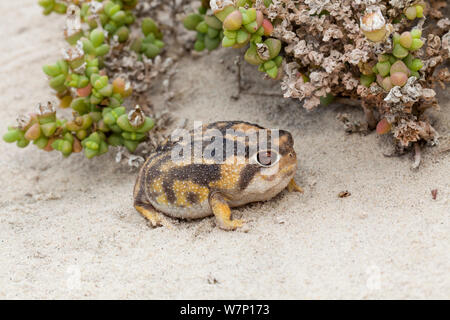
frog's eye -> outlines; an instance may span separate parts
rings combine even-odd
[[[256,154],[256,159],[257,163],[263,166],[268,167],[269,167],[275,164],[279,159],[279,155],[276,151],[272,150],[264,150],[266,151],[261,151]]]

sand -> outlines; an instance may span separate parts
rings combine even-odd
[[[334,105],[307,112],[301,108],[298,101],[243,95],[236,101],[230,97],[237,92],[233,61],[236,51],[219,50],[196,59],[186,56],[180,62],[171,86],[174,91],[183,93],[168,110],[176,117],[206,122],[221,120],[246,120],[269,127],[289,130],[294,136],[299,163],[296,179],[305,189],[305,194],[283,192],[273,200],[233,209],[233,216],[247,221],[247,232],[226,232],[216,228],[213,218],[189,222],[171,220],[175,228],[151,228],[132,206],[132,189],[137,172],[114,162],[115,152],[90,160],[78,154],[64,160],[59,153],[38,152],[33,145],[23,150],[9,144],[0,142],[0,166],[2,181],[0,200],[0,298],[91,299],[107,298],[118,299],[217,299],[228,298],[321,299],[450,298],[450,153],[436,147],[423,149],[423,162],[418,170],[411,170],[411,155],[389,158],[382,155],[392,149],[389,138],[375,135],[346,134],[336,116],[340,112],[347,112],[355,119],[362,119],[362,111],[353,107]],[[58,59],[63,43],[60,31],[64,20],[59,16],[43,17],[35,0],[1,1],[0,11],[9,13],[2,18],[0,29],[8,38],[0,43],[1,101],[0,122],[2,133],[18,114],[31,111],[38,101],[46,102],[51,96],[41,65]],[[442,110],[431,114],[438,130],[444,136],[450,135],[450,93],[441,91]],[[250,67],[244,67],[244,80],[253,82],[252,91],[268,90],[278,93],[277,85],[261,79],[261,74]],[[155,108],[164,109],[160,93],[154,96]],[[347,190],[352,194],[340,199],[338,193]],[[437,200],[431,198],[431,189],[438,189]]]

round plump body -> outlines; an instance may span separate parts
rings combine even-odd
[[[291,134],[283,130],[269,130],[254,124],[240,121],[222,121],[201,126],[161,145],[145,162],[140,171],[134,190],[135,201],[150,203],[157,210],[175,218],[193,219],[208,216],[213,213],[210,200],[212,195],[219,193],[230,208],[256,201],[269,200],[285,188],[294,176],[297,168],[297,161]]]

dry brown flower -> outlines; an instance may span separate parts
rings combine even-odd
[[[438,134],[422,115],[425,109],[437,106],[436,93],[433,89],[436,82],[442,86],[450,80],[449,71],[441,65],[449,60],[450,52],[450,20],[442,14],[447,4],[446,1],[429,1],[425,13],[426,19],[407,20],[401,16],[405,9],[417,3],[413,0],[297,0],[273,0],[271,5],[263,10],[274,23],[273,36],[283,41],[286,60],[284,67],[284,76],[281,85],[285,97],[303,100],[303,107],[309,110],[319,106],[321,97],[329,93],[335,96],[361,100],[370,128],[374,122],[386,118],[392,126],[394,136],[401,147],[406,147],[420,140],[435,142]],[[381,54],[392,53],[393,47],[391,31],[401,33],[415,28],[423,29],[422,39],[427,45],[413,54],[423,62],[419,78],[411,76],[404,87],[393,87],[388,93],[375,82],[368,89],[359,83],[361,74],[370,75],[371,69]],[[365,33],[385,28],[386,36],[380,43],[368,40]]]

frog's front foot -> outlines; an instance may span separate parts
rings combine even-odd
[[[234,230],[243,226],[245,221],[241,220],[231,220],[231,212],[230,208],[225,199],[221,194],[217,193],[213,193],[209,198],[209,202],[212,210],[215,216],[218,227],[224,230]]]
[[[289,192],[298,192],[303,193],[304,191],[301,187],[297,185],[294,179],[292,178],[287,187]]]
[[[238,228],[239,228],[243,227],[244,223],[244,221],[242,220],[235,220],[223,221],[219,221],[217,218],[217,221],[219,228],[223,229],[228,231],[235,230]]]

